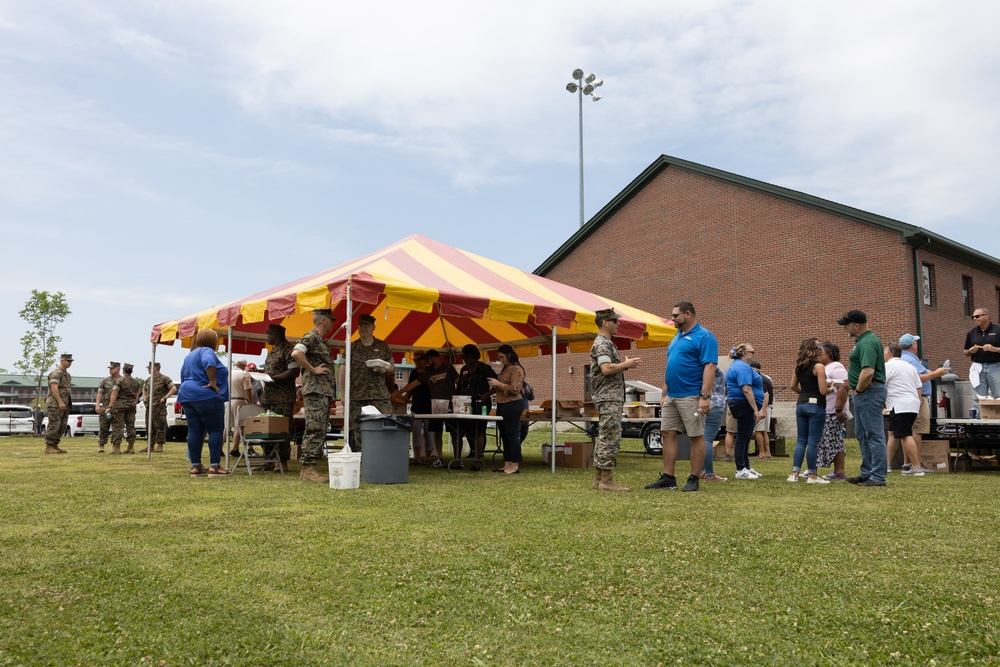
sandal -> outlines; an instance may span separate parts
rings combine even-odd
[[[218,466],[214,466],[209,468],[208,473],[207,473],[209,477],[218,477],[227,476],[231,473],[227,470],[223,469]]]
[[[190,475],[193,477],[201,476],[207,473],[202,465],[193,465],[190,470]]]

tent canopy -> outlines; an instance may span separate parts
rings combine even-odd
[[[416,234],[385,248],[319,273],[175,320],[153,326],[151,342],[171,345],[176,339],[189,348],[196,330],[215,328],[224,340],[228,328],[233,327],[233,353],[259,354],[263,350],[269,324],[282,324],[289,338],[295,340],[312,329],[311,310],[331,307],[339,325],[344,323],[349,296],[353,306],[352,321],[365,312],[376,317],[375,335],[386,342],[399,358],[407,350],[460,348],[469,342],[484,350],[494,350],[504,343],[512,345],[522,357],[551,353],[552,327],[556,327],[558,351],[586,351],[598,330],[593,319],[596,310],[612,307],[622,315],[616,339],[619,348],[664,346],[677,331],[667,319],[461,250]],[[339,328],[329,342],[334,347],[345,348],[345,329]]]

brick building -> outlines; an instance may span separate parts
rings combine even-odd
[[[934,368],[949,357],[958,375],[967,377],[969,362],[962,352],[966,332],[974,326],[970,316],[975,307],[986,307],[997,322],[1000,309],[1000,261],[922,228],[784,188],[668,156],[661,156],[548,258],[534,273],[667,317],[676,300],[693,301],[701,322],[716,334],[724,358],[733,344],[752,342],[766,372],[779,388],[790,384],[798,345],[803,338],[814,336],[839,344],[845,360],[853,342],[835,322],[844,311],[857,308],[868,312],[870,325],[884,343],[907,332],[921,335],[922,353]],[[589,362],[587,355],[577,354],[558,358],[559,397],[578,398],[583,394],[583,366]],[[626,375],[661,387],[665,361],[665,347],[627,352],[643,357],[644,367]],[[529,360],[528,373],[539,397],[550,397],[550,359]],[[788,388],[776,392],[778,401],[794,399]]]

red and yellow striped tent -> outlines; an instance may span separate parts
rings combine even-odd
[[[414,235],[378,251],[321,272],[175,320],[167,321],[152,327],[151,342],[171,345],[177,340],[189,348],[196,330],[212,327],[225,341],[231,328],[234,353],[258,354],[264,349],[267,328],[271,323],[284,325],[289,339],[296,339],[311,329],[311,310],[318,308],[332,308],[340,326],[331,340],[332,347],[346,347],[344,324],[349,312],[353,323],[361,313],[371,313],[377,320],[375,336],[386,341],[399,359],[412,349],[437,349],[443,351],[472,343],[485,350],[492,350],[507,342],[523,356],[551,353],[554,327],[557,352],[587,350],[597,332],[593,317],[596,310],[612,307],[622,315],[616,343],[622,348],[665,346],[677,331],[668,321],[656,315],[475,255],[420,235]]]

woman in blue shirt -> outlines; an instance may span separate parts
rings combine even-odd
[[[763,476],[749,466],[748,445],[752,438],[755,424],[767,414],[764,402],[763,381],[760,375],[750,367],[748,361],[756,353],[752,345],[744,343],[730,350],[730,357],[734,359],[726,373],[727,395],[728,406],[737,423],[734,456],[737,470],[735,478],[753,480]]]
[[[191,464],[190,475],[195,476],[205,474],[202,459],[205,432],[208,433],[210,464],[207,474],[212,477],[229,475],[228,471],[220,467],[223,444],[225,400],[229,396],[227,368],[217,356],[218,334],[210,329],[203,329],[195,335],[193,349],[184,360],[181,370],[181,382],[178,392],[178,401],[183,404],[188,426],[188,457]]]

